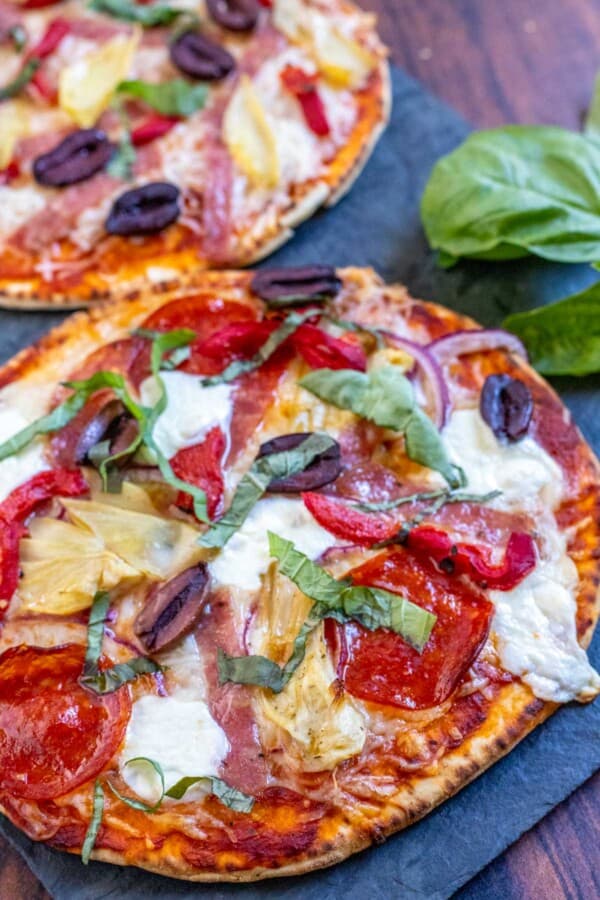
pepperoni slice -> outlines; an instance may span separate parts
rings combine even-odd
[[[224,488],[224,482],[222,464],[226,448],[226,439],[220,427],[214,427],[206,436],[202,443],[181,450],[171,459],[171,465],[177,477],[205,491],[207,496],[207,508],[210,519],[214,518],[221,510]],[[177,501],[179,506],[189,511],[193,511],[193,500],[189,495],[182,492],[179,496]]]
[[[150,372],[150,343],[142,337],[135,336],[118,340],[105,345],[92,352],[80,366],[70,375],[68,380],[84,380],[101,371],[108,371],[120,374],[137,386]]]
[[[46,649],[22,645],[5,651],[0,657],[0,790],[30,800],[49,800],[69,792],[98,774],[116,753],[123,739],[131,711],[131,701],[128,688],[122,688],[114,693],[100,696],[86,690],[77,683],[83,668],[84,648],[78,645],[67,645]]]
[[[369,631],[354,622],[345,625],[340,633],[342,644],[340,654],[339,675],[349,693],[367,701],[411,709],[424,709],[440,704],[451,695],[479,653],[488,635],[494,606],[475,588],[438,570],[433,563],[416,557],[399,547],[376,556],[349,574],[356,584],[379,587],[404,596],[438,616],[426,648],[420,654],[395,633],[384,629]]]

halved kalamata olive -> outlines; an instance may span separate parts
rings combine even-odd
[[[207,0],[207,10],[216,23],[225,28],[235,31],[248,31],[254,28],[257,22],[259,9],[256,0]]]
[[[127,191],[115,200],[105,225],[106,230],[109,234],[122,235],[141,235],[159,231],[176,221],[180,213],[179,200],[179,189],[173,185],[165,182],[155,182]]]
[[[89,454],[95,446],[104,441],[109,441],[109,455],[120,452],[128,447],[138,432],[138,426],[134,419],[126,412],[122,403],[108,390],[102,390],[93,395],[68,426],[58,431],[53,437],[51,443],[53,460],[59,465],[69,467],[89,461]]]
[[[38,183],[47,186],[66,186],[86,180],[105,167],[111,158],[115,149],[104,132],[98,129],[91,128],[77,131],[69,135],[52,150],[38,157],[33,164],[33,174]]]
[[[235,68],[235,59],[227,50],[195,31],[187,31],[182,34],[170,44],[170,58],[173,64],[185,74],[195,79],[208,80],[215,80],[222,79]]]
[[[256,273],[252,279],[250,286],[252,291],[271,306],[287,306],[321,300],[328,299],[335,296],[341,288],[342,283],[333,267],[320,265],[313,266],[265,269]]]
[[[480,399],[480,411],[483,418],[490,427],[498,439],[503,442],[515,442],[524,437],[527,432],[533,412],[533,398],[527,385],[520,380],[505,374],[488,376],[483,387]]]
[[[303,471],[293,475],[271,481],[267,489],[268,492],[298,493],[315,489],[330,483],[337,478],[341,471],[340,446],[335,441],[332,446],[317,456],[311,464]],[[258,458],[270,455],[274,453],[294,449],[310,436],[310,433],[294,433],[280,436],[262,444],[259,449]]]
[[[205,564],[201,563],[187,569],[165,583],[155,585],[151,590],[144,607],[135,620],[134,631],[149,652],[159,651],[191,630],[196,623],[202,611],[209,581],[208,571]]]

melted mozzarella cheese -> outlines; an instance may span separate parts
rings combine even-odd
[[[161,373],[167,396],[167,406],[157,421],[152,435],[161,451],[170,460],[179,450],[198,444],[213,427],[219,426],[227,433],[232,411],[232,397],[233,389],[227,383],[203,388],[200,376],[175,371]],[[160,398],[160,387],[154,378],[150,377],[140,385],[140,394],[143,405],[153,406]]]
[[[8,236],[17,230],[45,207],[46,203],[46,194],[35,186],[24,186],[18,187],[0,186],[0,237]]]
[[[336,542],[331,534],[316,523],[301,500],[278,497],[268,497],[257,503],[241,527],[232,537],[210,566],[211,575],[220,584],[255,590],[259,588],[261,576],[267,571],[270,561],[267,531],[271,531],[293,542],[298,549],[313,560]]]
[[[159,763],[163,770],[167,789],[186,776],[216,776],[229,749],[229,743],[224,732],[211,716],[205,697],[205,685],[202,662],[195,638],[189,635],[175,649],[158,655],[159,661],[166,668],[170,692],[168,696],[145,695],[134,702],[124,744],[119,757],[120,772],[124,780],[134,793],[150,804],[158,799],[156,773],[147,765],[126,765],[127,761],[140,757],[145,757]]]
[[[541,446],[528,436],[517,442],[509,444],[501,444],[481,416],[478,409],[463,409],[454,411],[443,433],[452,461],[461,466],[467,477],[467,490],[471,492],[484,493],[496,490],[502,491],[502,495],[495,504],[505,508],[530,508],[541,504],[553,508],[558,504],[562,492],[563,476],[560,468]]]
[[[38,394],[34,401],[33,396],[28,396],[21,390],[22,396],[18,396],[11,386],[0,392],[0,441],[5,441],[26,427],[41,414],[42,397],[45,402],[48,393],[36,385],[27,394]],[[34,440],[20,452],[0,461],[0,501],[5,499],[9,493],[39,472],[49,468],[44,456],[44,443],[39,440]]]
[[[497,639],[497,647],[503,667],[523,680],[540,699],[557,702],[566,702],[576,699],[582,701],[590,700],[600,692],[600,677],[589,663],[586,653],[578,644],[575,625],[576,605],[574,598],[578,579],[575,565],[563,549],[562,553],[549,560],[539,562],[533,572],[511,591],[492,591],[491,596],[496,608],[492,627]]]

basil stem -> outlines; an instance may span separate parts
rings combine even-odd
[[[308,636],[324,618],[332,618],[341,623],[355,620],[368,629],[388,628],[401,636],[419,652],[423,650],[436,621],[436,616],[401,596],[381,589],[356,585],[347,580],[337,580],[295,548],[292,542],[269,532],[270,554],[279,560],[279,572],[289,578],[313,603],[308,616],[294,642],[292,654],[285,666],[281,667],[261,654],[234,658],[220,649],[218,653],[218,670],[221,683],[230,682],[256,685],[268,688],[278,693],[282,691],[304,658]]]
[[[100,781],[96,780],[94,785],[92,811],[92,815],[84,840],[82,847],[81,857],[83,865],[88,865],[93,850],[95,845],[103,817],[104,809],[104,794]]]
[[[313,371],[300,380],[300,385],[323,400],[373,422],[378,425],[404,434],[407,456],[416,463],[440,472],[452,489],[462,487],[465,483],[464,471],[451,462],[439,432],[417,404],[411,382],[393,365],[384,365],[368,374],[348,369],[334,370],[325,368]]]
[[[278,452],[256,459],[249,470],[242,478],[237,487],[230,506],[226,513],[203,534],[199,541],[200,546],[212,548],[222,548],[243,523],[254,506],[263,495],[273,480],[291,476],[303,471],[318,457],[336,443],[332,438],[322,433],[315,433],[310,435],[295,448]]]

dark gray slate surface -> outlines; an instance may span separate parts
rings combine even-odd
[[[410,900],[442,900],[454,892],[600,767],[600,703],[587,708],[565,707],[506,758],[421,823],[337,867],[293,880],[281,879],[252,886],[192,886],[129,869],[123,870],[94,862],[86,871],[79,861],[30,842],[7,823],[0,820],[0,830],[12,841],[56,900],[141,900],[182,898],[304,900],[357,900],[401,897]],[[476,317],[485,324],[498,324],[508,311],[531,307],[579,289],[595,278],[590,269],[528,261],[511,264],[463,264],[448,273],[436,268],[419,225],[418,200],[434,160],[457,145],[469,127],[454,113],[402,72],[394,71],[394,117],[372,160],[349,196],[334,210],[321,214],[300,228],[295,239],[268,262],[282,264],[317,262],[374,266],[387,280],[403,280],[415,295],[434,300]],[[600,451],[600,378],[590,378],[583,382],[565,378],[555,382],[589,441]],[[4,359],[63,319],[59,314],[24,314],[0,312],[0,356]],[[600,642],[595,640],[591,658],[600,667]]]

